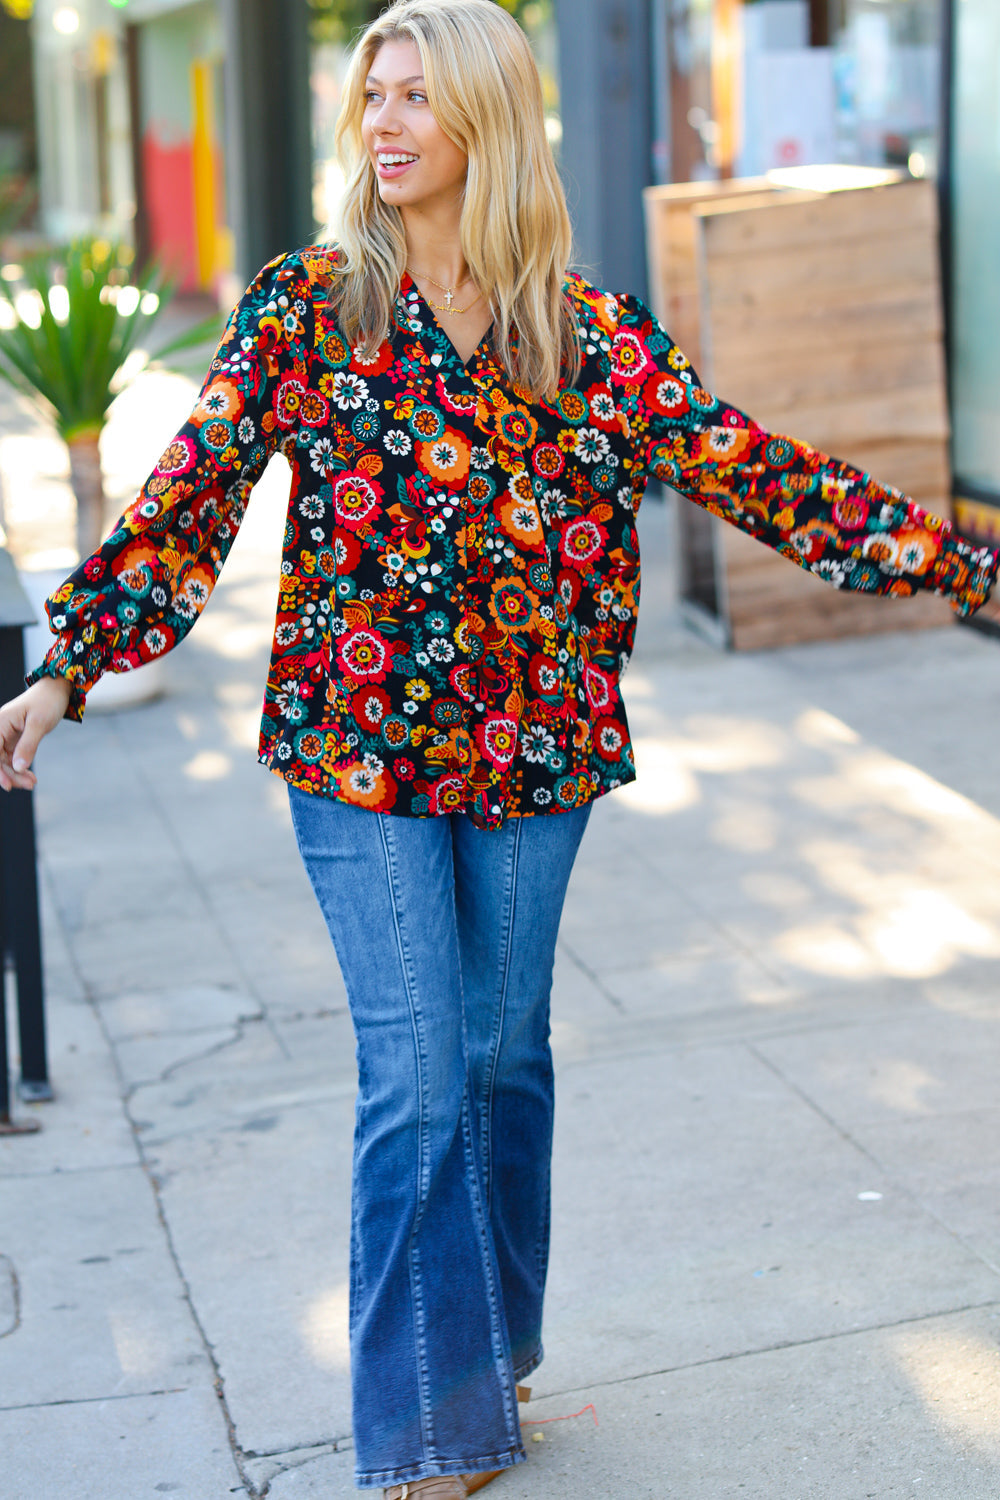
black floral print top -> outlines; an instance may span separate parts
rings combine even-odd
[[[272,656],[264,701],[260,761],[297,787],[384,812],[427,817],[462,810],[488,828],[506,818],[575,808],[635,777],[619,682],[632,648],[639,597],[636,512],[650,474],[840,587],[905,596],[922,587],[947,595],[963,615],[985,602],[998,559],[868,476],[787,438],[772,436],[701,387],[687,360],[639,300],[608,294],[571,275],[566,289],[580,327],[583,373],[552,402],[535,402],[510,382],[487,339],[465,365],[409,277],[401,285],[392,337],[366,358],[344,341],[329,296],[335,249],[316,247],[279,257],[259,274],[233,313],[195,408],[106,542],[54,594],[47,607],[57,640],[38,672],[70,679],[70,717],[80,718],[87,690],[107,670],[129,670],[171,649],[195,622],[225,561],[254,484],[278,448],[293,469]]]

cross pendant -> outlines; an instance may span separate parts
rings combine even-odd
[[[450,313],[452,310],[452,305],[454,294],[451,289],[447,289],[445,293],[446,297],[446,310]]]

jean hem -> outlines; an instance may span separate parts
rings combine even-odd
[[[544,1357],[544,1349],[540,1346],[538,1350],[526,1360],[514,1368],[514,1377],[515,1383],[519,1383],[536,1370],[542,1362]]]
[[[385,1471],[355,1471],[355,1486],[360,1489],[370,1489],[393,1486],[428,1478],[444,1477],[509,1468],[526,1461],[526,1455],[521,1445],[502,1452],[476,1458],[431,1460]]]

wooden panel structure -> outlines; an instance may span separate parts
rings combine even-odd
[[[646,196],[655,310],[709,387],[772,431],[789,433],[894,485],[937,514],[950,514],[950,472],[934,185],[898,174],[870,178],[873,185],[828,191],[812,186],[803,171],[800,186],[763,179],[651,189]],[[723,635],[738,650],[876,631],[939,625],[953,618],[948,604],[928,594],[904,602],[836,591],[729,526],[684,507],[682,587],[689,600],[718,617]]]

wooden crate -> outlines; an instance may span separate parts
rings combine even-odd
[[[797,183],[762,181],[649,189],[647,211],[655,311],[692,360],[705,385],[774,432],[790,434],[898,486],[926,508],[950,515],[950,475],[935,192],[932,184],[891,173],[868,179],[873,185],[833,190],[812,186],[804,172]],[[693,506],[682,509],[682,588],[688,602],[714,619],[721,637],[740,650],[868,632],[944,624],[952,618],[948,604],[928,594],[902,601],[839,592]]]

